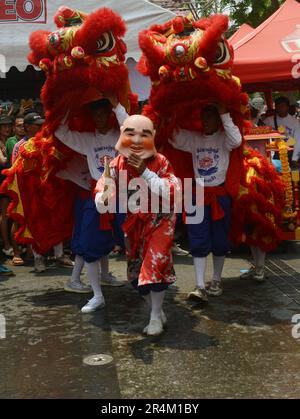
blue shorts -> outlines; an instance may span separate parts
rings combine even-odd
[[[205,257],[211,252],[216,256],[225,256],[230,249],[231,245],[229,238],[231,223],[231,198],[228,196],[218,196],[217,199],[225,213],[224,219],[213,221],[211,217],[211,206],[207,204],[204,208],[204,218],[202,222],[198,224],[187,224],[187,228],[191,254],[195,257]]]
[[[75,222],[71,246],[72,252],[76,255],[82,256],[86,262],[90,263],[98,260],[103,256],[107,255],[112,250],[114,242],[113,242],[112,231],[106,231],[100,230],[100,215],[97,211],[95,203],[91,197],[87,199],[77,198],[75,205]]]

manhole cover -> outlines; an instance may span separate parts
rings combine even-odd
[[[99,365],[104,365],[109,363],[113,361],[113,357],[109,355],[103,354],[96,354],[94,355],[90,355],[86,357],[83,359],[83,363],[94,366]]]

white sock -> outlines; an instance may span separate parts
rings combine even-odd
[[[106,278],[108,276],[109,270],[109,260],[108,256],[102,256],[100,260],[101,270],[101,276],[102,278]]]
[[[94,297],[98,298],[102,298],[103,296],[99,279],[99,261],[89,263],[85,262],[85,264],[87,272],[88,279],[92,288],[94,295]]]
[[[34,259],[40,258],[44,257],[43,256],[35,251],[31,245],[32,252],[34,257]]]
[[[151,301],[151,307],[152,305],[151,312],[151,316],[150,320],[160,320],[161,318],[162,307],[165,294],[165,291],[157,292],[150,291]]]
[[[63,243],[60,243],[58,244],[53,247],[54,251],[54,254],[55,258],[59,258],[63,256]]]
[[[265,264],[266,252],[265,252],[259,248],[257,246],[257,260],[256,267],[259,268],[264,268]]]
[[[217,256],[213,255],[213,266],[214,270],[213,277],[213,281],[221,281],[222,272],[225,260],[225,256]]]
[[[144,300],[145,300],[147,305],[150,309],[151,310],[152,310],[152,306],[151,295],[150,293],[146,295],[143,295]],[[161,311],[161,317],[164,317],[166,322],[166,316],[162,308]]]
[[[194,257],[193,259],[195,271],[196,279],[196,284],[198,288],[205,289],[205,278],[206,262],[207,258],[205,257]]]
[[[254,262],[254,266],[257,266],[257,248],[258,247],[254,246],[251,245],[250,247],[252,255]]]
[[[150,309],[152,309],[152,306],[151,295],[149,292],[147,295],[143,295],[143,297]]]
[[[70,282],[73,283],[79,283],[81,282],[80,277],[84,264],[84,260],[82,256],[76,255],[75,257],[74,266],[72,271],[71,280]]]
[[[254,260],[254,264],[255,268],[262,268],[265,266],[265,262],[266,252],[265,252],[258,247],[256,246],[250,246],[252,255]]]

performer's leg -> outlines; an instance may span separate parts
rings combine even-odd
[[[101,276],[102,278],[106,278],[108,276],[109,272],[109,259],[107,255],[106,256],[102,256],[100,260],[101,272]]]
[[[259,282],[263,282],[265,279],[265,261],[266,253],[261,249],[256,246],[251,245],[250,247],[254,262],[252,267],[247,272],[243,273],[240,277],[240,279],[253,279]]]
[[[150,320],[160,320],[161,322],[161,315],[163,303],[165,295],[165,290],[158,292],[151,291],[150,293],[151,299],[151,311]]]
[[[223,291],[221,283],[222,272],[225,260],[225,256],[217,256],[213,255],[213,269],[214,267],[213,277],[211,283],[208,285],[207,290],[208,295],[213,296],[218,296],[222,295]]]
[[[207,257],[194,257],[193,259],[195,272],[196,282],[196,287],[193,291],[188,294],[188,299],[191,299],[196,300],[202,302],[206,302],[208,301],[207,294],[205,288],[205,277],[206,265]]]
[[[207,257],[195,257],[193,258],[195,273],[197,287],[201,289],[205,289],[205,273],[206,269]]]
[[[35,272],[40,273],[40,272],[44,272],[46,269],[46,267],[44,261],[44,257],[36,252],[32,247],[32,251],[34,258],[34,266]]]
[[[213,279],[211,280],[215,281],[220,282],[221,280],[222,273],[225,260],[225,256],[217,256],[213,255],[213,266],[214,270],[213,275]]]
[[[80,277],[84,264],[84,260],[82,256],[76,255],[75,257],[75,261],[70,280],[65,286],[64,290],[69,292],[84,293],[90,293],[92,290],[90,286],[85,286],[81,281]]]
[[[207,256],[211,251],[211,236],[210,232],[211,226],[210,207],[205,205],[204,213],[204,217],[203,221],[199,224],[188,224],[187,226],[189,241],[195,269],[196,289],[188,294],[188,298],[194,299],[205,302],[208,301],[205,288],[205,276]]]
[[[142,297],[145,301],[150,310],[149,310],[151,314],[152,310],[152,305],[151,292],[148,292],[148,294],[142,294]],[[166,326],[167,322],[167,318],[165,313],[163,309],[161,309],[160,317],[161,317],[162,322],[163,326]],[[148,327],[147,325],[142,332],[147,333]],[[133,287],[137,289],[137,286],[135,286]]]
[[[261,249],[257,247],[257,257],[256,266],[259,268],[261,268],[265,266],[265,264],[266,252],[265,252]]]
[[[86,199],[83,206],[82,219],[80,231],[80,246],[81,252],[78,254],[82,254],[84,259],[87,272],[87,276],[94,293],[94,297],[89,301],[87,305],[83,307],[81,311],[84,313],[89,313],[104,307],[105,303],[100,284],[100,275],[99,264],[101,257],[108,254],[112,247],[112,236],[111,232],[103,231],[99,229],[99,213],[98,213],[93,199]]]
[[[253,259],[254,265],[255,267],[257,264],[257,251],[256,253],[257,247],[252,245],[251,244],[250,248]]]
[[[82,256],[76,255],[75,258],[75,262],[74,267],[72,271],[71,279],[71,283],[79,283],[81,282],[80,277],[84,264],[84,260]]]
[[[165,290],[158,292],[150,291],[151,304],[151,308],[150,321],[148,325],[144,330],[145,333],[150,336],[156,336],[160,335],[163,331],[162,308],[165,295]]]
[[[253,279],[253,275],[255,274],[255,270],[257,265],[257,246],[251,245],[250,246],[251,254],[253,259],[253,263],[249,270],[245,272],[240,275],[240,279],[245,280],[249,279]]]
[[[14,221],[12,225],[11,232],[11,240],[13,251],[13,255],[12,264],[15,266],[19,266],[24,265],[24,259],[23,261],[21,254],[22,254],[21,245],[19,248],[19,246],[15,239],[15,234],[18,230],[19,229],[19,225]]]
[[[204,211],[204,217],[202,222],[198,224],[187,224],[187,229],[189,241],[190,251],[193,257],[206,257],[212,250],[211,225],[210,206],[205,206]]]
[[[92,262],[85,262],[87,273],[88,278],[94,294],[94,297],[80,310],[84,313],[90,313],[104,307],[105,303],[100,284],[99,279],[99,260]]]
[[[256,247],[256,255],[255,268],[255,272],[253,276],[253,278],[255,281],[262,282],[265,280],[265,264],[266,252],[265,252],[261,249],[258,247]]]
[[[54,254],[55,258],[61,258],[63,255],[63,244],[62,242],[58,244],[53,247],[54,251]]]
[[[99,280],[99,265],[98,261],[94,261],[96,262],[85,263],[85,266],[87,271],[87,275],[94,294],[94,297],[99,298],[103,298],[101,287]]]
[[[69,267],[73,267],[74,265],[73,261],[71,260],[69,256],[65,255],[64,254],[63,243],[61,242],[53,247],[54,251],[54,255],[56,260],[57,265],[60,266]]]
[[[1,234],[4,246],[3,251],[7,256],[13,256],[13,250],[10,243],[9,238],[9,234],[8,219],[7,212],[8,206],[10,202],[9,197],[5,196],[6,195],[1,195],[0,197],[1,217],[0,222],[0,226]]]
[[[101,257],[100,262],[101,272],[100,277],[101,285],[105,285],[117,287],[115,286],[123,286],[124,282],[119,281],[110,271],[109,273],[109,259],[108,255]]]
[[[145,300],[150,309],[150,320],[148,325],[143,329],[143,333],[145,333],[148,335],[158,335],[163,332],[163,328],[167,323],[167,319],[162,307],[165,295],[165,292],[168,287],[168,284],[161,283],[159,284],[151,284],[138,287],[135,282],[133,285],[140,293]]]
[[[211,225],[212,237],[212,243],[213,261],[214,271],[212,280],[207,290],[208,295],[215,296],[220,296],[223,292],[221,284],[221,280],[222,272],[225,260],[225,256],[231,247],[230,239],[229,238],[231,222],[231,198],[228,196],[223,196],[218,198],[219,203],[222,207],[224,211],[225,215],[221,220],[213,221]]]

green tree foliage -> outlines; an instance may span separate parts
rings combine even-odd
[[[190,0],[185,3],[186,6],[191,5],[197,12],[198,16],[207,16],[214,13],[226,13],[230,15],[231,23],[230,32],[234,32],[238,27],[244,23],[248,24],[255,28],[259,25],[275,12],[284,2],[286,0]]]
[[[223,9],[222,0],[191,0],[187,2],[186,1],[185,7],[190,7],[192,12],[197,14],[199,18],[200,17],[206,17],[212,14],[218,13],[222,13]]]
[[[237,0],[221,0],[222,6],[228,10],[232,21],[234,26],[237,27],[244,23],[248,24],[255,28],[258,26],[276,11],[285,0],[245,0],[241,1]]]

